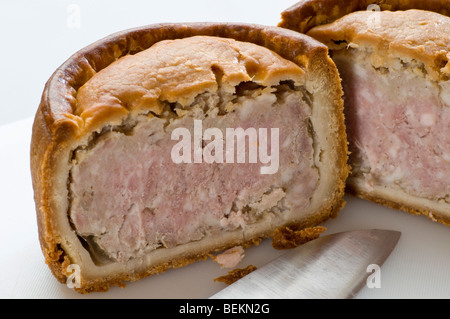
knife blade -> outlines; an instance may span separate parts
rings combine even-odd
[[[401,236],[401,232],[390,230],[371,229],[342,232],[320,237],[291,250],[247,275],[214,295],[210,299],[290,299],[296,298],[309,299],[346,299],[353,298],[365,285],[370,274],[367,270],[369,265],[376,265],[380,267],[392,252]]]

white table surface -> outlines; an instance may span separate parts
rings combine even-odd
[[[29,165],[29,151],[32,121],[46,80],[57,67],[74,52],[96,40],[111,33],[132,27],[162,22],[214,21],[247,22],[274,25],[278,22],[280,12],[297,1],[240,0],[214,1],[201,0],[179,1],[81,1],[12,1],[0,3],[0,29],[8,31],[2,37],[2,41],[14,49],[1,49],[0,70],[2,74],[0,88],[3,103],[0,107],[0,196],[2,221],[0,225],[0,298],[206,298],[226,286],[212,280],[227,273],[211,260],[194,264],[130,284],[124,289],[112,288],[109,292],[80,295],[56,281],[45,263],[39,245]],[[395,250],[381,269],[381,288],[363,288],[355,298],[450,298],[450,228],[421,217],[384,207],[347,195],[347,204],[336,219],[330,220],[323,225],[328,228],[324,234],[347,230],[375,228],[401,230],[402,236]],[[266,240],[261,245],[246,250],[245,257],[238,268],[251,264],[259,266],[282,253],[270,247],[270,241]],[[80,11],[80,28],[72,28],[68,22],[71,4],[75,4]]]

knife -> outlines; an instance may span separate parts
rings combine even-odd
[[[291,299],[295,298],[310,299],[346,299],[353,298],[365,285],[369,276],[368,267],[373,265],[380,267],[392,252],[401,236],[399,231],[373,229],[368,230],[347,231],[324,236],[290,250],[281,256],[247,275],[214,295],[209,299]]]

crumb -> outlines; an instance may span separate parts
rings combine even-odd
[[[298,230],[293,229],[289,227],[281,227],[276,229],[273,236],[272,246],[276,249],[287,249],[294,248],[305,243],[315,239],[319,237],[321,233],[327,229],[321,226],[317,226]]]
[[[237,266],[244,257],[244,250],[242,246],[237,246],[232,248],[231,248],[216,256],[212,256],[212,259],[216,262],[220,264],[221,268],[233,268]]]
[[[431,212],[430,213],[429,211],[428,216],[432,221],[437,222],[437,220]]]
[[[245,268],[239,269],[235,269],[228,272],[228,275],[225,275],[214,279],[215,282],[223,282],[227,284],[231,284],[242,278],[257,269],[258,268],[252,265],[250,265]]]

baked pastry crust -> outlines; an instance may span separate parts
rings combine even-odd
[[[121,57],[142,51],[161,41],[202,35],[234,39],[240,41],[254,43],[272,50],[284,58],[294,62],[306,72],[316,72],[334,86],[330,87],[329,99],[336,105],[333,116],[337,123],[335,135],[336,145],[336,165],[335,188],[314,216],[294,223],[299,227],[307,227],[316,225],[331,217],[335,217],[344,204],[343,197],[346,178],[348,174],[346,136],[343,115],[342,91],[338,73],[334,64],[328,56],[327,47],[308,37],[282,28],[245,24],[213,23],[191,23],[187,24],[157,24],[116,33],[94,43],[76,53],[57,69],[46,84],[40,105],[35,117],[31,147],[31,169],[36,207],[40,243],[47,263],[55,276],[61,283],[65,283],[70,273],[66,268],[80,258],[77,254],[73,244],[60,230],[62,224],[69,225],[68,216],[58,216],[59,212],[68,211],[68,196],[61,196],[59,188],[68,184],[67,168],[71,150],[106,123],[117,124],[131,111],[138,111],[141,104],[132,107],[117,104],[114,100],[95,106],[95,97],[90,97],[87,91],[82,104],[77,100],[77,96],[85,94],[80,89],[88,80]],[[81,293],[96,291],[106,291],[112,285],[123,286],[125,281],[132,281],[173,268],[180,267],[198,260],[206,259],[212,251],[205,251],[197,254],[186,254],[161,264],[131,271],[83,279],[81,287],[75,289]],[[215,247],[217,251],[237,245],[252,245],[263,237],[273,236],[270,232],[254,238],[248,238],[245,243],[231,243],[224,247]],[[265,70],[256,70],[256,74],[264,75]],[[158,112],[157,103],[151,111]],[[276,78],[276,69],[270,77]],[[191,86],[187,91],[195,91]]]
[[[421,0],[356,0],[352,1],[342,0],[304,0],[299,2],[282,12],[281,16],[282,20],[278,26],[303,33],[307,33],[312,27],[330,23],[350,13],[357,11],[363,11],[367,10],[369,6],[374,4],[379,6],[380,10],[387,10],[394,11],[415,9],[431,11],[450,16],[450,2],[447,0],[429,0],[425,1]]]
[[[448,32],[450,28],[450,19],[446,16],[429,11],[411,9],[407,11],[386,11],[379,23],[372,18],[373,11],[359,11],[345,16],[331,24],[318,26],[308,31],[309,35],[325,44],[332,50],[338,50],[350,46],[370,46],[376,48],[377,59],[384,60],[400,56],[409,59],[419,61],[424,64],[428,76],[435,81],[447,79],[450,75],[450,44]],[[404,25],[409,26],[404,29]],[[433,28],[428,27],[433,24]]]
[[[105,120],[112,121],[116,118],[121,119],[127,112],[139,112],[142,108],[156,115],[161,115],[163,111],[160,101],[176,102],[183,106],[190,105],[201,92],[217,91],[219,81],[224,90],[233,90],[239,83],[252,81],[265,86],[277,85],[282,78],[288,77],[296,81],[301,82],[305,72],[294,64],[281,59],[270,51],[262,47],[249,46],[247,42],[243,42],[206,36],[198,37],[193,36],[185,39],[182,43],[169,40],[161,41],[152,46],[152,50],[125,56],[114,62],[114,67],[109,67],[100,71],[78,90],[74,115],[78,116],[82,123],[78,126],[79,134],[93,131],[99,126],[104,125]],[[195,46],[209,47],[208,52],[200,56],[193,51]],[[220,61],[212,57],[221,57]],[[177,68],[171,67],[174,62]]]
[[[305,33],[327,45],[331,51],[343,49],[347,46],[360,49],[369,48],[372,61],[379,61],[379,66],[389,68],[390,63],[399,57],[403,58],[407,61],[417,61],[423,65],[424,77],[428,80],[436,82],[449,80],[450,74],[450,40],[449,36],[450,24],[450,1],[446,0],[418,1],[414,0],[404,1],[398,0],[376,1],[370,0],[348,1],[328,0],[307,0],[296,4],[282,13],[282,20],[278,26]],[[382,186],[376,185],[369,191],[363,178],[351,175],[347,181],[347,190],[357,196],[391,208],[398,209],[416,215],[423,215],[432,220],[450,226],[450,215],[442,213],[448,208],[432,200],[415,198],[399,190],[386,189]],[[367,10],[370,4],[377,4],[384,13],[381,23],[377,23],[377,19],[371,19],[373,13]],[[433,24],[433,28],[428,27]]]

